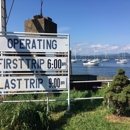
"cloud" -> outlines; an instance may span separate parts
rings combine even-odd
[[[109,45],[107,44],[103,45],[99,44],[94,44],[96,45],[91,45],[90,47],[94,52],[99,53],[105,53],[103,52],[107,53],[105,52],[109,53],[112,53],[114,49],[115,50],[116,50],[120,47],[116,46]]]
[[[130,44],[128,45],[127,45],[123,47],[122,46],[123,51],[129,51],[130,49]]]
[[[95,45],[91,45],[90,47],[94,49],[101,49],[108,48],[109,45],[107,44],[105,45],[97,44]]]
[[[78,43],[77,46],[83,46],[89,44],[89,42],[86,42],[82,43]]]
[[[110,50],[115,50],[119,48],[118,46],[112,46],[111,45]]]
[[[76,50],[77,52],[80,51],[81,51],[88,47],[87,45],[91,43],[88,42],[83,42],[79,43],[75,43],[71,44],[71,47],[70,47],[72,51]]]
[[[58,33],[62,33],[70,30],[70,28],[68,27],[59,27],[57,31]]]
[[[95,45],[92,45],[89,47],[94,48],[99,48],[103,47],[99,44]]]
[[[78,49],[73,48],[71,49],[72,53],[76,53],[74,52],[79,53],[82,51],[82,48],[76,48]]]
[[[124,46],[119,45],[103,44],[93,44],[91,43],[90,45],[90,42],[85,42],[81,43],[73,44],[73,46],[71,46],[72,53],[74,54],[76,50],[76,54],[79,55],[77,54],[82,55],[95,55],[108,53],[106,54],[112,54],[116,53],[118,54],[124,52],[128,52],[129,54],[130,48],[130,44],[128,44]]]

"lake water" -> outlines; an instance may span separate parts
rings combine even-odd
[[[129,79],[130,77],[130,61],[127,62],[127,64],[117,64],[115,60],[113,59],[111,59],[107,62],[99,62],[101,63],[97,66],[90,66],[92,67],[83,66],[83,62],[81,61],[77,61],[76,63],[72,63],[72,74],[83,75],[89,74],[91,75],[95,75],[104,76],[111,77],[115,76],[118,70],[119,69],[121,68],[125,70],[125,74]]]

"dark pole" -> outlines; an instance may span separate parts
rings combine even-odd
[[[42,8],[43,0],[41,0],[41,8],[40,12],[41,10],[40,15],[43,16],[42,13]]]
[[[6,22],[7,17],[6,6],[6,0],[4,0],[4,14],[5,18],[4,16],[5,24],[5,33],[7,31]]]

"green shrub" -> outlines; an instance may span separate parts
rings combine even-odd
[[[115,111],[114,112],[115,114],[120,115],[128,115],[129,110],[130,106],[130,81],[129,81],[127,76],[125,76],[125,71],[123,69],[119,69],[117,73],[113,79],[113,80],[110,85],[110,87],[106,88],[104,97],[105,99],[105,103],[107,103],[108,98],[109,100],[109,105],[113,107]]]

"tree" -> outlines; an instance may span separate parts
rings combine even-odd
[[[111,81],[110,87],[107,87],[105,91],[104,96],[105,102],[103,103],[107,103],[108,98],[109,99],[109,103],[110,107],[113,107],[114,109],[114,114],[121,115],[126,115],[130,114],[129,112],[130,108],[130,82],[127,76],[125,76],[125,71],[123,69],[119,69],[117,72],[117,73],[114,77],[112,83]]]

